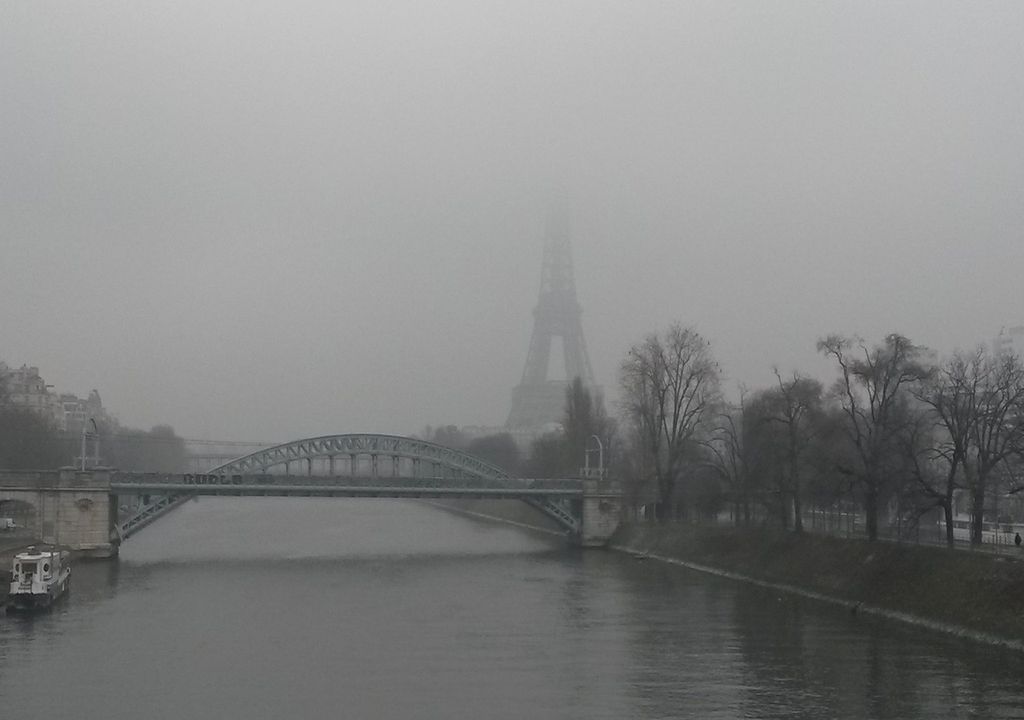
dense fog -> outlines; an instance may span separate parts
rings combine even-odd
[[[756,2],[279,3],[182,0],[177,2],[7,3],[0,13],[0,360],[33,365],[59,390],[99,389],[107,406],[134,427],[170,424],[184,437],[282,440],[332,432],[416,432],[426,424],[501,425],[522,372],[538,293],[545,213],[556,200],[570,208],[577,291],[595,375],[611,397],[626,348],[676,320],[708,337],[725,376],[724,390],[771,385],[773,364],[829,381],[835,370],[814,346],[827,333],[861,334],[873,342],[894,330],[941,353],[989,342],[1002,326],[1021,324],[1024,205],[1024,4]]]

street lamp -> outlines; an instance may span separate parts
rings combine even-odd
[[[97,424],[96,424],[94,419],[90,419],[94,429],[94,449],[93,458],[97,467],[100,463],[100,435]]]
[[[596,448],[585,447],[585,458],[584,477],[590,477],[590,469],[589,458],[591,453],[596,451],[598,454],[597,477],[603,476],[604,467],[603,462],[603,443],[596,434],[591,434],[587,440],[587,444],[589,447],[590,440],[594,440],[597,444]]]
[[[83,423],[81,439],[81,469],[83,472],[86,468],[87,441],[88,431],[87,433],[88,423]],[[98,427],[93,417],[88,419],[93,428],[95,442],[94,447],[95,455],[98,462],[99,452],[99,436]]]

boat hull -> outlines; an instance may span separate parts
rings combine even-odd
[[[28,590],[12,592],[7,599],[7,612],[34,612],[48,609],[68,593],[70,573],[66,568],[61,577],[41,588],[35,588]]]

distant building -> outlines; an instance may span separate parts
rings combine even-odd
[[[1024,325],[1007,328],[1002,328],[996,337],[993,342],[993,350],[996,355],[1007,353],[1014,353],[1023,358],[1024,358]]]
[[[50,421],[60,431],[75,435],[80,433],[85,423],[90,419],[94,419],[101,428],[113,426],[114,419],[104,408],[98,391],[93,389],[87,398],[82,399],[71,393],[58,393],[51,392],[52,385],[48,385],[40,375],[38,367],[25,365],[13,370],[0,361],[0,377],[4,378],[8,403],[29,409]]]
[[[63,409],[58,396],[50,391],[53,386],[47,384],[40,374],[38,367],[24,365],[14,370],[0,361],[0,374],[4,379],[8,403],[29,409],[54,423],[58,428],[63,429]]]
[[[94,420],[101,429],[111,427],[111,419],[104,407],[98,391],[94,388],[86,399],[82,399],[71,393],[62,393],[59,397],[62,411],[63,430],[73,435],[80,434],[84,426],[90,419]]]

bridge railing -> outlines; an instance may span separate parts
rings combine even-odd
[[[482,485],[479,479],[468,477],[434,476],[379,476],[251,474],[195,474],[131,473],[118,472],[112,476],[111,483],[117,486],[135,486],[151,488],[163,485],[177,487],[183,485],[252,485],[285,486],[294,485],[332,487],[337,486],[360,487],[437,487],[474,488]],[[576,491],[582,489],[582,481],[575,479],[548,479],[510,478],[504,485],[510,489],[549,490],[556,492]]]

